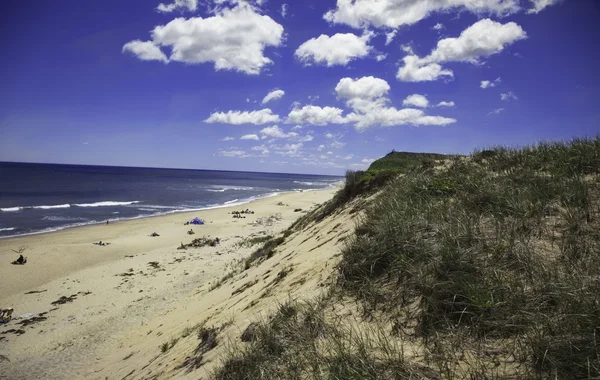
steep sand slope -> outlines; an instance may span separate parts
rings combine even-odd
[[[354,204],[350,204],[335,214],[318,223],[312,223],[306,228],[288,237],[283,245],[279,246],[275,255],[259,265],[237,274],[217,289],[211,290],[209,285],[200,286],[198,293],[191,296],[165,314],[130,332],[121,340],[127,343],[102,359],[87,372],[88,378],[167,379],[190,379],[207,378],[212,370],[229,346],[240,342],[240,336],[252,321],[265,318],[279,305],[289,299],[310,300],[326,289],[326,285],[338,260],[340,249],[344,241],[354,230],[356,214]],[[217,346],[208,350],[200,346],[196,327],[188,337],[186,328],[200,325],[217,328]],[[163,354],[158,346],[173,339],[178,339],[172,348]],[[164,321],[169,321],[168,328]]]

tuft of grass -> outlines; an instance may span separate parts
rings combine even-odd
[[[274,255],[277,247],[285,242],[285,238],[281,237],[275,238],[271,237],[263,243],[263,245],[251,254],[245,261],[244,266],[245,270],[249,269],[253,264],[257,262],[261,262],[270,258]]]
[[[179,338],[172,338],[170,341],[166,342],[165,342],[159,346],[161,353],[165,353],[175,346],[179,340]]]

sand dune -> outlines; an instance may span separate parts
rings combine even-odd
[[[254,250],[240,245],[246,238],[278,234],[302,214],[294,209],[307,210],[330,198],[335,190],[331,190],[290,193],[253,202],[248,205],[84,227],[46,234],[0,240],[0,306],[15,308],[14,316],[31,313],[38,318],[15,320],[0,327],[0,353],[9,360],[0,360],[0,378],[21,379],[39,378],[60,379],[87,378],[162,378],[206,376],[225,344],[203,355],[200,361],[192,355],[198,340],[191,328],[202,323],[218,328],[220,343],[236,337],[252,320],[263,315],[287,297],[309,297],[316,294],[327,277],[339,244],[354,226],[349,215],[326,219],[321,224],[290,236],[274,257],[263,264],[236,275],[214,290],[214,283]],[[176,249],[181,244],[203,236],[221,238],[221,244],[215,247]],[[25,247],[29,262],[23,266],[9,265],[17,256],[10,250]],[[280,213],[282,219],[269,226],[252,224],[256,219]],[[256,212],[243,219],[232,219],[229,211],[248,208]],[[208,224],[201,226],[184,226],[183,222],[195,216],[203,218]],[[166,342],[176,343],[164,354],[159,347]],[[91,244],[99,240],[112,243],[106,247]],[[197,233],[191,236],[186,233],[191,228]],[[151,232],[157,232],[160,237],[150,237]]]

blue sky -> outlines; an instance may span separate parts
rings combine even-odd
[[[515,146],[549,140],[596,135],[600,130],[600,76],[597,72],[600,4],[597,0],[334,0],[281,1],[197,0],[59,1],[13,1],[3,12],[0,117],[0,161],[17,161],[334,174],[341,174],[347,169],[360,169],[391,150],[422,152],[462,153],[499,144]]]

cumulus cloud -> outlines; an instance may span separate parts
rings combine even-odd
[[[497,79],[493,81],[487,80],[481,81],[481,83],[480,87],[483,89],[494,87],[498,84],[501,83],[501,79],[499,76]]]
[[[209,118],[204,121],[207,123],[215,123],[239,125],[242,124],[251,124],[260,125],[279,121],[279,116],[272,113],[271,109],[266,108],[258,111],[228,111],[227,113],[221,112],[212,113]]]
[[[318,146],[317,151],[321,151],[325,149],[325,145],[322,144]]]
[[[419,61],[419,57],[415,55],[410,55],[403,58],[404,65],[398,70],[397,77],[400,81],[411,82],[434,81],[442,77],[446,77],[453,78],[454,75],[452,70],[442,68],[442,66],[436,63],[422,64]]]
[[[304,65],[316,64],[325,65],[329,67],[336,65],[346,65],[351,61],[358,58],[364,58],[372,51],[372,47],[367,44],[373,35],[373,33],[366,33],[360,36],[350,33],[337,33],[331,37],[323,34],[317,38],[313,38],[301,44],[295,52],[295,57],[301,61]]]
[[[276,125],[273,126],[264,128],[260,131],[260,132],[263,137],[268,137],[278,139],[282,139],[287,138],[290,136],[288,134],[284,133],[284,132],[281,128]]]
[[[369,99],[381,97],[387,94],[390,89],[389,85],[385,80],[371,76],[363,77],[359,79],[343,78],[339,81],[335,89],[338,97],[348,99],[360,98],[363,99]]]
[[[336,141],[332,143],[331,142],[330,147],[338,149],[344,148],[343,147],[347,144],[342,142]]]
[[[227,136],[223,138],[218,141],[230,141],[235,140],[235,138]]]
[[[501,93],[500,98],[501,96],[501,100],[506,101],[514,100],[518,100],[518,97],[511,91],[510,91],[506,93]]]
[[[234,8],[217,10],[215,15],[211,17],[176,18],[167,24],[156,26],[151,33],[152,41],[143,42],[138,40],[132,41],[124,45],[123,50],[132,53],[142,60],[157,60],[165,62],[175,61],[190,64],[197,64],[210,62],[214,63],[215,70],[233,70],[249,74],[259,74],[265,66],[271,64],[272,60],[264,56],[264,48],[271,46],[277,47],[281,45],[284,28],[268,16],[257,13],[253,7],[244,2]],[[167,59],[161,48],[171,49],[171,54]]]
[[[285,123],[299,123],[323,126],[329,124],[343,124],[347,122],[342,116],[343,110],[335,107],[321,107],[312,105],[308,105],[301,108],[294,108],[289,114]]]
[[[297,125],[293,127],[292,130],[299,130],[303,129],[303,126],[299,125]]]
[[[380,28],[385,27],[395,29],[401,26],[414,24],[426,18],[434,12],[467,11],[477,14],[489,14],[497,16],[509,15],[520,11],[519,0],[446,0],[426,1],[404,0],[337,0],[337,7],[324,14],[324,19],[330,23],[345,24],[358,29],[370,27]]]
[[[532,7],[526,12],[529,14],[536,14],[540,12],[544,9],[552,5],[557,4],[559,0],[531,0],[531,5]]]
[[[420,58],[415,54],[404,57],[404,66],[399,69],[397,76],[401,81],[432,81],[444,76],[453,76],[452,71],[444,69],[438,64],[448,62],[465,62],[479,65],[481,57],[487,57],[501,52],[509,45],[528,36],[518,24],[511,22],[504,24],[487,19],[482,19],[461,32],[460,37],[446,38],[438,41],[436,48],[426,57]]]
[[[160,3],[157,7],[157,10],[160,12],[167,13],[180,10],[197,11],[197,0],[175,0],[173,3],[169,4]]]
[[[279,99],[285,95],[285,93],[283,90],[277,89],[268,93],[262,101],[262,104],[265,104],[272,100],[276,100]]]
[[[429,103],[428,99],[424,96],[419,94],[411,94],[413,95],[409,95],[405,100],[404,98],[403,105],[406,106],[413,106],[422,108],[426,108],[429,104]]]
[[[333,139],[334,137],[335,136],[331,133],[326,133],[325,136],[327,139]]]
[[[479,57],[487,57],[501,52],[507,46],[517,41],[527,37],[526,33],[518,24],[511,22],[504,24],[488,19],[484,19],[475,23],[463,31],[458,38],[446,38],[438,41],[437,46],[428,56],[422,59],[422,63],[462,62],[479,63]]]
[[[386,34],[386,39],[385,44],[386,46],[390,44],[393,40],[397,33],[397,30],[392,30],[391,32],[387,33]]]
[[[444,29],[445,28],[443,24],[439,23],[438,23],[432,27],[434,28],[432,29],[439,31]]]
[[[141,60],[151,61],[154,60],[163,62],[167,64],[169,60],[167,56],[161,51],[159,47],[152,42],[148,41],[133,40],[125,44],[122,49],[123,52],[130,52],[137,56]]]
[[[442,101],[436,105],[438,106],[436,107],[454,107],[455,105],[456,104],[452,101],[446,102],[448,101]]]
[[[504,108],[500,108],[496,109],[488,113],[488,115],[492,115],[499,114],[504,111]]]
[[[346,121],[354,124],[356,130],[362,130],[374,126],[381,126],[385,127],[403,125],[447,125],[456,122],[456,120],[439,116],[426,116],[422,110],[409,108],[399,110],[388,106],[389,101],[387,94],[390,88],[388,83],[383,79],[371,77],[365,77],[358,79],[344,78],[339,81],[336,90],[338,97],[346,99],[346,105],[354,111],[345,116]],[[427,106],[428,102],[425,97],[416,94],[407,98],[408,104],[413,105]]]
[[[242,140],[259,140],[259,137],[255,134],[246,134],[248,135],[244,135],[239,139]]]

